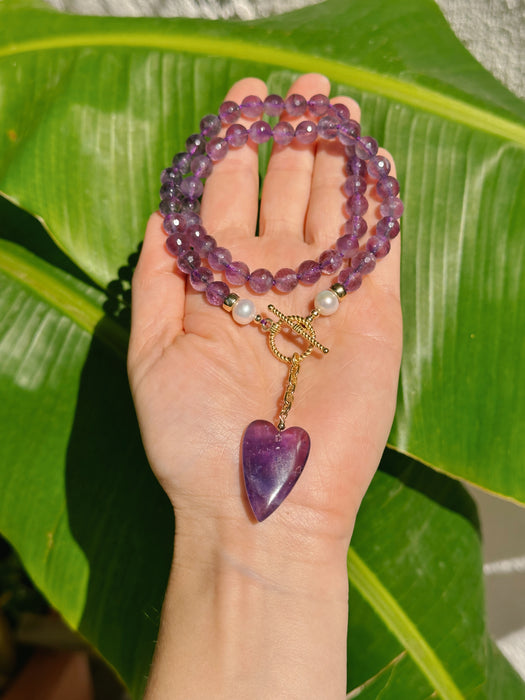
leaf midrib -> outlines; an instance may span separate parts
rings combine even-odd
[[[177,33],[169,34],[144,30],[138,31],[134,30],[125,32],[75,32],[7,44],[0,48],[0,59],[33,52],[58,50],[68,48],[99,47],[112,47],[146,48],[158,50],[177,51],[198,55],[204,54],[244,60],[249,56],[249,61],[290,68],[302,72],[310,72],[312,64],[312,55],[277,47],[251,43],[236,39],[205,36],[194,33]],[[509,140],[525,148],[525,126],[449,96],[444,95],[434,90],[387,75],[382,75],[371,70],[347,65],[333,59],[315,56],[316,71],[323,73],[332,80],[353,86],[358,89],[380,95],[483,132]]]
[[[428,680],[434,690],[443,698],[450,700],[464,700],[464,696],[459,689],[452,678],[419,630],[405,612],[372,571],[350,546],[347,557],[347,564],[349,579],[362,596],[369,604],[401,643]]]

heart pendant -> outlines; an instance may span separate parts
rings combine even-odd
[[[267,518],[283,501],[289,494],[302,472],[308,457],[310,448],[310,439],[308,433],[300,427],[292,427],[280,431],[270,422],[263,420],[255,420],[246,429],[242,445],[242,460],[246,492],[255,517],[260,522]]]

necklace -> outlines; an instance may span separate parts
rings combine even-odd
[[[258,419],[249,424],[243,436],[242,457],[246,495],[256,519],[261,521],[268,517],[287,497],[303,470],[309,454],[310,440],[308,433],[299,426],[286,428],[285,423],[292,405],[301,363],[315,350],[325,355],[330,350],[317,340],[313,324],[318,317],[334,314],[343,297],[359,288],[363,277],[373,271],[377,260],[389,254],[390,240],[399,234],[399,219],[403,212],[398,180],[389,175],[390,164],[387,158],[378,154],[378,144],[371,136],[361,136],[360,124],[351,118],[347,107],[342,104],[331,104],[327,96],[315,95],[308,100],[294,93],[285,99],[277,95],[269,95],[264,101],[251,94],[239,104],[232,101],[222,102],[217,115],[207,115],[200,122],[200,131],[187,137],[184,151],[175,155],[171,166],[162,170],[159,209],[163,219],[167,250],[176,257],[179,270],[186,274],[192,287],[204,293],[210,305],[223,307],[239,325],[256,324],[267,334],[269,348],[277,359],[289,365],[288,379],[277,424]],[[318,139],[339,141],[345,153],[345,178],[342,189],[347,198],[345,208],[348,217],[334,245],[320,254],[317,260],[306,260],[295,269],[285,266],[274,274],[265,268],[250,270],[246,263],[233,260],[229,250],[221,246],[206,230],[199,215],[204,180],[211,174],[214,164],[225,158],[230,148],[240,148],[250,140],[257,145],[267,142],[271,138],[282,147],[295,142],[309,145]],[[267,306],[274,319],[258,313],[252,299],[242,299],[228,287],[248,285],[253,292],[261,295],[273,288],[282,293],[290,293],[298,284],[313,285],[324,275],[338,273],[330,287],[316,294],[311,312],[306,316],[284,314],[271,303]],[[303,352],[286,355],[278,349],[276,337],[285,328],[304,339],[306,346]],[[373,183],[381,217],[363,246],[360,241],[368,230],[363,216],[368,209],[367,191],[371,190]],[[273,127],[260,116],[280,118],[283,112],[295,119],[307,113],[309,117],[294,127],[288,120],[280,119]],[[248,128],[237,121],[241,116],[253,120]],[[215,271],[226,279],[215,280]],[[218,136],[222,129],[226,129],[224,137]]]

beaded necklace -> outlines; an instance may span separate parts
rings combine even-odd
[[[344,296],[357,290],[361,285],[363,276],[373,271],[377,260],[389,254],[390,240],[399,234],[399,219],[403,212],[398,180],[389,175],[390,164],[387,158],[378,154],[378,144],[371,136],[361,136],[359,123],[351,118],[347,107],[342,103],[331,104],[327,96],[318,94],[308,100],[295,93],[285,99],[272,93],[263,101],[257,96],[249,95],[239,104],[232,101],[223,102],[217,115],[207,115],[200,122],[200,131],[187,137],[184,151],[175,155],[171,166],[162,171],[159,210],[163,218],[167,250],[176,257],[179,270],[186,274],[192,287],[205,295],[210,305],[223,307],[239,325],[255,324],[268,334],[269,349],[281,361],[289,365],[288,379],[276,427],[267,420],[254,420],[245,430],[242,446],[243,473],[247,497],[256,519],[261,521],[268,517],[287,497],[303,470],[310,450],[310,438],[305,430],[297,426],[286,428],[285,423],[292,404],[301,362],[315,350],[325,354],[330,350],[317,340],[312,323],[316,318],[333,314]],[[347,198],[345,208],[348,217],[337,240],[315,260],[306,260],[295,270],[289,267],[282,268],[274,274],[265,268],[250,270],[246,263],[232,260],[231,252],[222,246],[206,231],[199,215],[204,180],[211,174],[214,164],[225,158],[230,148],[240,148],[249,140],[257,145],[271,140],[284,147],[295,141],[309,145],[318,139],[339,141],[345,152],[345,179],[342,189]],[[282,293],[290,293],[298,284],[313,285],[324,275],[338,273],[330,288],[317,292],[311,312],[305,317],[284,314],[272,304],[267,306],[274,319],[258,313],[252,299],[242,299],[227,286],[248,285],[253,292],[261,295],[273,288]],[[380,219],[363,246],[360,241],[368,230],[363,216],[368,209],[367,188],[370,182],[375,183],[375,191],[380,201]],[[278,349],[275,338],[285,326],[306,341],[305,351],[287,356]],[[260,116],[279,117],[285,112],[292,119],[306,114],[312,118],[303,120],[295,127],[283,118],[272,126]],[[241,117],[253,120],[248,129],[237,120]],[[214,272],[220,273],[226,280],[215,280]],[[226,129],[224,137],[218,136],[222,129]]]

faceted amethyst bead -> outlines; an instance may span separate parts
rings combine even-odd
[[[376,155],[368,161],[367,165],[367,169],[370,176],[376,179],[387,176],[390,171],[391,167],[390,161],[385,157],[380,155]]]
[[[293,139],[294,135],[294,128],[289,122],[281,121],[274,126],[273,131],[273,135],[275,143],[279,145],[285,146],[290,144]]]
[[[226,101],[221,104],[219,111],[219,116],[222,122],[227,124],[231,124],[236,122],[240,116],[240,107],[236,102],[232,101]]]
[[[191,198],[186,196],[182,196],[182,210],[185,212],[189,212],[198,213],[200,210],[200,200]]]
[[[293,269],[289,268],[281,268],[275,275],[275,288],[279,291],[283,293],[289,293],[297,286],[298,282],[298,278],[296,273]]]
[[[267,142],[272,136],[272,129],[270,125],[265,121],[260,120],[255,122],[250,126],[249,131],[249,136],[251,140],[255,143],[260,144]]]
[[[376,189],[377,193],[382,199],[386,199],[390,197],[396,197],[400,189],[398,180],[392,176],[389,175],[385,177],[381,177],[376,184]]]
[[[187,138],[186,143],[186,151],[192,156],[199,155],[204,153],[206,144],[205,138],[200,134],[192,134]]]
[[[249,278],[250,274],[248,266],[244,262],[236,261],[228,265],[225,270],[225,275],[228,282],[233,285],[238,286],[244,285]]]
[[[190,276],[190,283],[193,288],[194,289],[199,292],[205,291],[207,287],[214,279],[213,272],[208,268],[202,266],[191,271]]]
[[[273,276],[267,269],[259,268],[254,271],[250,274],[249,283],[250,288],[257,294],[262,294],[270,290],[273,285]]]
[[[366,180],[364,177],[357,175],[350,175],[346,180],[343,186],[343,192],[348,198],[354,194],[363,194],[366,192],[367,184]]]
[[[298,124],[295,130],[295,136],[298,142],[302,144],[308,144],[312,143],[316,140],[317,136],[317,126],[314,122],[309,120],[305,120]]]
[[[340,252],[332,249],[328,249],[321,254],[319,258],[319,266],[323,274],[332,274],[338,270],[342,264],[343,258]]]
[[[274,94],[269,94],[265,99],[263,104],[264,106],[264,112],[269,116],[279,116],[284,109],[284,101],[282,97],[278,95]]]
[[[360,133],[360,125],[357,121],[350,119],[341,121],[337,135],[340,142],[346,146],[353,146]],[[353,149],[353,153],[346,155],[354,155],[356,149]]]
[[[191,160],[191,155],[186,152],[182,152],[177,154],[173,158],[172,164],[174,170],[178,171],[181,175],[185,175],[189,173]]]
[[[324,139],[329,140],[335,139],[337,135],[339,121],[335,116],[327,115],[320,118],[318,124],[317,128],[319,136]]]
[[[361,136],[356,140],[355,149],[356,155],[360,158],[364,160],[368,160],[373,157],[377,154],[378,147],[378,143],[373,137],[369,136]]]
[[[186,217],[184,213],[170,213],[165,216],[162,224],[165,232],[169,235],[177,233],[177,234],[181,234],[185,231],[187,224]]]
[[[222,160],[227,154],[228,150],[228,143],[226,140],[219,137],[213,137],[206,145],[206,151],[211,160],[215,162]]]
[[[187,226],[186,230],[185,235],[190,245],[196,250],[200,252],[207,234],[205,227],[201,224],[192,224]]]
[[[312,115],[320,117],[326,114],[330,107],[330,103],[328,98],[324,95],[320,94],[316,94],[308,100],[308,106],[309,110]]]
[[[377,222],[376,227],[376,236],[383,237],[391,239],[395,238],[398,234],[400,229],[399,221],[393,217],[384,217]]]
[[[380,212],[382,217],[390,217],[398,218],[402,216],[404,208],[402,201],[396,197],[390,197],[382,201],[380,208]]]
[[[341,121],[350,120],[350,112],[347,106],[342,103],[336,103],[331,105],[330,111]]]
[[[197,155],[192,159],[191,164],[191,171],[196,177],[201,178],[207,178],[211,173],[213,169],[213,164],[209,156],[205,155]]]
[[[212,251],[216,249],[217,245],[215,238],[210,235],[206,235],[200,242],[199,247],[199,252],[201,256],[207,258]]]
[[[312,260],[306,260],[301,263],[297,271],[297,276],[300,281],[305,284],[309,285],[313,284],[319,280],[321,275],[321,271],[318,263]]]
[[[366,165],[365,161],[355,155],[349,157],[345,165],[345,170],[347,174],[351,174],[363,176],[366,176],[367,172]]]
[[[190,251],[191,247],[187,240],[183,234],[171,234],[166,239],[166,247],[169,253],[174,256],[177,257],[186,253]]]
[[[295,93],[288,96],[285,100],[285,109],[287,113],[291,116],[295,117],[303,115],[305,113],[307,106],[307,102],[303,95],[295,94]]]
[[[230,293],[230,289],[224,282],[220,281],[214,281],[209,284],[206,288],[205,292],[208,302],[212,305],[217,306],[221,306],[226,298]]]
[[[345,259],[351,258],[354,254],[355,255],[359,248],[358,238],[354,235],[347,234],[342,236],[337,240],[336,245],[337,249]]]
[[[345,204],[345,209],[349,217],[350,216],[361,216],[367,212],[368,208],[368,201],[365,195],[359,194],[355,194],[350,196],[347,200]]]
[[[386,256],[390,250],[391,245],[389,239],[383,237],[373,236],[368,239],[366,243],[366,247],[369,252],[373,253],[376,258],[382,258]]]
[[[221,126],[221,122],[218,116],[210,114],[203,117],[200,122],[200,131],[202,135],[208,138],[211,138],[215,136],[220,132]]]
[[[241,124],[237,123],[229,126],[226,132],[225,137],[226,141],[233,147],[242,147],[247,142],[248,138],[248,132],[246,128]]]
[[[168,213],[179,212],[181,211],[183,205],[183,201],[181,197],[175,196],[176,197],[171,197],[161,200],[159,205],[159,209],[160,213],[164,216],[168,214]]]
[[[169,181],[162,184],[159,192],[161,199],[167,199],[178,196],[180,195],[180,191],[179,186],[170,181]]]
[[[164,169],[161,173],[161,183],[164,184],[168,182],[175,186],[179,185],[182,179],[182,176],[180,172],[176,171],[173,168],[169,167]]]
[[[178,257],[177,265],[182,272],[186,274],[190,274],[194,270],[200,267],[201,263],[201,259],[197,252],[191,250],[185,253],[184,253]]]
[[[203,185],[200,179],[192,175],[186,177],[182,182],[180,186],[181,192],[187,197],[191,199],[197,199],[202,195],[203,191]]]
[[[353,235],[360,239],[366,232],[368,227],[366,221],[362,217],[358,216],[352,216],[344,223],[343,230],[344,234]]]
[[[202,221],[198,213],[188,211],[183,213],[186,221],[186,225],[188,226],[196,224],[198,224],[202,225]]]
[[[243,99],[240,108],[242,116],[249,118],[256,118],[260,116],[263,111],[263,102],[258,96],[250,95]]]
[[[365,249],[362,249],[352,258],[350,266],[352,270],[359,272],[363,275],[371,273],[375,269],[376,262],[374,254]]]
[[[228,265],[232,262],[232,257],[231,252],[227,249],[223,247],[215,247],[208,255],[208,262],[210,266],[213,270],[220,271],[225,270]]]
[[[338,282],[343,285],[344,288],[347,293],[350,293],[357,290],[361,286],[362,280],[362,276],[360,272],[352,270],[351,268],[346,268],[340,272],[338,276]]]

